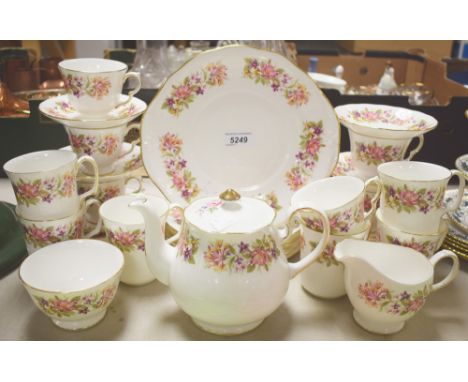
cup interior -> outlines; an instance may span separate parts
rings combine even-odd
[[[29,153],[12,159],[5,163],[4,168],[6,172],[21,174],[47,171],[51,171],[74,161],[77,157],[74,152],[61,150],[48,150],[44,151],[41,151]]]
[[[103,241],[84,239],[82,240],[71,240],[53,244],[38,250],[29,256],[22,264],[19,272],[21,280],[28,286],[42,291],[64,293],[81,291],[95,287],[116,275],[122,268],[124,264],[124,258],[119,249]]]
[[[102,73],[109,72],[126,71],[127,65],[123,63],[118,61],[105,59],[95,58],[84,58],[80,59],[75,59],[65,60],[60,62],[59,67],[63,69],[73,71],[87,73]]]
[[[447,179],[451,176],[451,172],[447,168],[432,163],[409,161],[397,161],[393,162],[389,162],[379,165],[377,169],[379,173],[393,178],[405,181],[437,181]]]
[[[307,185],[295,193],[292,198],[292,205],[294,208],[303,207],[307,207],[317,208],[323,210],[329,210],[341,207],[358,197],[364,190],[364,182],[356,177],[348,176],[339,176],[337,177],[331,177],[315,181]]]

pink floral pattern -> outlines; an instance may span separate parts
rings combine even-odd
[[[194,256],[197,252],[199,248],[199,239],[190,234],[187,230],[181,238],[180,249],[179,253],[183,258],[183,260],[191,264],[195,264],[195,260]]]
[[[124,172],[134,170],[141,167],[142,165],[142,161],[141,156],[137,156],[139,157],[133,158],[125,163],[124,168]]]
[[[428,240],[423,242],[417,241],[414,237],[410,240],[402,241],[396,237],[390,235],[386,235],[386,239],[389,243],[398,245],[411,248],[423,254],[428,257],[433,255],[438,248],[437,241],[432,241]]]
[[[405,118],[401,118],[397,116],[394,110],[390,109],[379,109],[371,110],[365,107],[362,111],[354,110],[348,113],[348,117],[355,122],[365,122],[370,123],[374,122],[391,124],[399,126],[408,125],[408,130],[415,130],[424,131],[429,127],[425,120],[419,120],[411,116]]]
[[[378,281],[373,282],[369,281],[359,285],[358,290],[360,299],[364,300],[365,304],[384,312],[394,315],[402,316],[408,314],[414,314],[423,306],[429,294],[429,289],[426,285],[422,290],[417,291],[411,295],[406,291],[395,293],[386,288],[382,282]]]
[[[348,174],[348,172],[354,170],[354,167],[352,163],[352,158],[349,152],[340,155],[340,157],[332,174],[332,176],[343,176]]]
[[[296,162],[294,167],[286,173],[286,180],[288,185],[291,190],[295,191],[305,185],[311,176],[314,168],[319,158],[319,152],[321,148],[326,146],[322,142],[322,136],[323,130],[322,121],[317,122],[305,121],[303,131],[300,137],[300,151],[295,154]]]
[[[273,191],[269,193],[265,195],[264,194],[263,200],[265,200],[268,204],[271,207],[277,211],[281,210],[282,208],[283,207],[279,204],[279,200],[278,198],[274,191]]]
[[[173,86],[170,96],[166,98],[162,105],[162,109],[166,109],[171,115],[178,117],[183,110],[188,108],[191,103],[199,96],[203,95],[209,87],[217,87],[222,86],[227,78],[227,67],[220,62],[208,64],[205,68],[186,77],[184,79],[181,84]]]
[[[175,134],[167,133],[160,138],[160,149],[161,153],[164,158],[164,165],[166,170],[166,174],[172,179],[172,187],[179,191],[182,198],[189,202],[200,193],[200,189],[196,183],[196,179],[195,178],[187,167],[187,161],[181,157],[182,147],[183,141]]]
[[[55,199],[59,197],[67,198],[72,196],[76,189],[76,185],[75,176],[71,173],[64,173],[62,176],[43,179],[38,179],[30,181],[26,181],[20,178],[17,182],[12,184],[18,203],[28,206],[32,205],[36,205],[41,202],[50,203]]]
[[[335,240],[331,239],[328,243],[325,248],[319,256],[316,261],[321,264],[325,264],[326,267],[334,266],[338,266],[339,264],[334,255],[334,251],[337,243]],[[309,241],[310,251],[314,250],[317,246],[319,242]]]
[[[213,212],[220,208],[224,203],[222,200],[218,199],[219,200],[213,200],[208,202],[201,206],[198,210],[199,213],[202,214],[206,212],[212,213]]]
[[[74,151],[80,155],[86,154],[87,155],[92,155],[98,153],[109,156],[113,155],[116,151],[120,143],[120,139],[117,135],[113,134],[107,134],[100,136],[96,135],[78,134],[74,134],[69,131],[69,140],[72,147]]]
[[[385,203],[388,207],[397,211],[398,213],[403,212],[411,213],[412,212],[418,211],[426,214],[433,209],[439,209],[443,206],[444,189],[443,187],[436,189],[429,189],[425,188],[419,189],[410,189],[406,184],[402,187],[395,187],[388,184],[384,185],[383,194]]]
[[[28,225],[24,224],[25,238],[26,242],[35,248],[41,248],[48,245],[62,241],[82,238],[84,231],[84,218],[80,217],[75,221],[69,224],[65,224],[58,226],[53,226],[41,227],[34,224]]]
[[[360,204],[343,211],[339,211],[329,216],[330,230],[332,234],[340,234],[347,233],[357,224],[361,224],[364,220],[364,204]],[[307,216],[302,218],[303,224],[308,228],[315,231],[319,232],[323,232],[323,226],[322,222],[318,217],[314,216]]]
[[[85,94],[84,87],[84,81],[83,77],[71,75],[71,73],[64,77],[64,79],[65,85],[67,89],[67,92],[78,98],[79,98]]]
[[[122,230],[120,227],[115,230],[111,230],[106,228],[105,231],[108,239],[110,243],[114,245],[121,250],[124,254],[128,254],[134,251],[145,251],[145,231],[140,229],[136,229],[131,231]]]
[[[307,104],[309,100],[310,94],[306,87],[293,78],[281,68],[275,67],[270,59],[245,58],[245,64],[243,72],[244,77],[254,80],[258,84],[270,86],[273,92],[281,93],[286,99],[288,104],[292,106],[302,106]]]
[[[402,155],[402,147],[389,145],[385,146],[379,146],[375,140],[372,144],[367,144],[360,142],[356,142],[356,155],[358,160],[367,164],[368,165],[378,165],[385,162],[394,161],[401,159]]]
[[[62,297],[58,295],[47,299],[39,296],[34,296],[35,299],[40,308],[47,314],[59,317],[70,317],[86,315],[96,310],[106,308],[114,296],[117,290],[117,284],[96,292],[84,295],[78,295],[72,298]]]
[[[101,99],[108,94],[111,87],[111,83],[107,77],[100,77],[100,76],[89,78],[85,81],[83,77],[69,74],[64,78],[67,92],[78,98],[82,97],[85,94],[97,100]]]

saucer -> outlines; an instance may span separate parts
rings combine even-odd
[[[456,159],[455,165],[458,170],[462,171],[465,175],[466,176],[468,176],[468,154],[464,154]]]
[[[308,74],[316,83],[320,88],[325,89],[335,89],[342,93],[344,93],[347,83],[346,81],[337,77],[321,73],[313,72],[308,72]]]
[[[112,110],[105,117],[87,117],[74,109],[69,102],[68,94],[56,97],[50,98],[42,102],[39,106],[41,113],[55,121],[71,127],[104,128],[126,124],[142,114],[146,109],[147,106],[145,102],[135,97],[128,103]],[[119,102],[123,102],[128,99],[128,95],[120,95]]]
[[[452,212],[448,213],[450,220],[456,231],[460,231],[462,233],[454,236],[459,236],[463,235],[463,240],[468,240],[468,190],[465,190],[461,203],[458,209]],[[458,193],[458,190],[449,190],[445,192],[445,197],[444,199],[446,204],[449,205],[454,201]]]
[[[115,164],[114,170],[111,174],[102,175],[105,176],[120,175],[120,174],[138,169],[142,167],[141,150],[140,145],[135,145],[132,151],[128,153],[116,161]],[[124,142],[121,148],[121,152],[128,151],[131,146],[131,143]],[[71,146],[67,146],[60,149],[63,150],[72,151]]]

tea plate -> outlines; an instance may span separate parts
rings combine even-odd
[[[412,138],[426,133],[436,128],[438,123],[436,119],[431,116],[421,112],[404,108],[385,105],[365,104],[348,104],[336,107],[335,110],[341,123],[352,130],[358,133],[379,138],[398,139]]]
[[[141,130],[143,163],[150,177],[167,199],[183,206],[200,197],[217,195],[229,188],[234,188],[243,195],[261,197],[277,210],[277,223],[286,218],[290,198],[294,192],[311,181],[329,176],[336,164],[339,152],[340,132],[338,121],[331,105],[310,77],[284,57],[274,53],[242,46],[229,46],[200,53],[171,76],[162,87],[143,117]]]
[[[67,95],[61,95],[61,96],[50,98],[40,103],[39,108],[42,114],[55,121],[68,126],[73,127],[103,128],[126,124],[139,116],[145,111],[147,106],[145,102],[135,97],[127,104],[116,108],[109,112],[106,116],[97,118],[93,117],[89,118],[75,110],[71,105]],[[119,102],[123,102],[128,99],[128,95],[120,95]]]

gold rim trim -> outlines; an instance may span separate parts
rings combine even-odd
[[[36,174],[40,174],[54,171],[58,171],[62,169],[62,168],[70,165],[72,161],[78,161],[78,157],[76,153],[71,150],[70,151],[66,150],[43,150],[41,151],[33,152],[21,155],[17,157],[13,158],[6,162],[3,166],[4,171],[15,176],[25,175]],[[35,153],[46,152],[50,152],[50,151],[54,152],[58,151],[62,151],[70,153],[74,155],[74,156],[73,160],[57,167],[52,169],[35,171],[27,172],[19,172],[7,170],[5,167],[8,163],[21,157],[24,156]],[[75,164],[72,165],[75,166]]]
[[[335,156],[335,163],[330,169],[328,174],[323,178],[330,177],[339,161],[340,148],[341,144],[341,126],[335,109],[329,100],[311,77],[298,66],[285,57],[278,53],[256,48],[241,44],[234,44],[222,47],[218,47],[201,52],[195,55],[187,61],[179,68],[165,79],[159,88],[155,97],[151,100],[143,114],[141,121],[140,136],[141,143],[142,141],[142,134],[146,115],[152,104],[157,101],[163,90],[171,79],[184,69],[198,57],[210,54],[221,50],[237,48],[248,48],[262,53],[266,53],[285,60],[293,67],[305,75],[303,77],[308,79],[304,82],[308,82],[311,86],[317,90],[318,94],[329,106],[335,118],[337,135],[337,144]],[[152,176],[146,167],[143,152],[144,145],[142,143],[141,147],[143,167],[153,183],[163,196],[166,199],[171,202],[171,200],[168,196],[162,189],[159,183]],[[275,212],[275,219],[276,217],[276,210]]]
[[[59,69],[61,69],[77,73],[82,73],[88,75],[96,75],[105,74],[118,73],[122,71],[128,72],[128,65],[123,62],[115,60],[103,58],[89,58],[91,59],[83,58],[74,58],[72,59],[68,59],[61,61],[58,65]],[[85,61],[94,60],[109,61],[124,65],[124,68],[116,70],[110,71],[89,72],[81,70],[71,69],[63,67],[63,63],[66,63],[70,61],[77,61],[79,60],[87,60]]]
[[[385,162],[378,166],[379,167],[385,165],[390,166],[390,165],[394,166],[397,162],[401,162],[406,164],[409,163],[418,163],[423,164],[426,166],[432,166],[441,168],[449,172],[449,176],[440,179],[428,180],[421,180],[405,179],[397,178],[391,175],[386,174],[377,168],[379,179],[381,174],[382,175],[388,178],[401,182],[430,183],[434,183],[449,180],[453,176],[457,176],[451,171],[459,171],[457,170],[448,169],[443,166],[437,164],[426,162],[415,161],[405,160],[399,160],[401,161]]]

